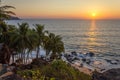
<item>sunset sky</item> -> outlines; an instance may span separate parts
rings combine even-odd
[[[2,4],[12,5],[13,6],[17,8],[14,10],[13,10],[16,14],[18,17],[23,18],[67,18],[84,19],[89,19],[93,18],[100,19],[111,19],[120,18],[120,0],[2,0]]]

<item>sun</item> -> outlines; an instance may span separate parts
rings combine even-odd
[[[96,15],[96,13],[94,11],[92,14],[92,17],[95,17]]]

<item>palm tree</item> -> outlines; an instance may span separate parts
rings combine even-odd
[[[43,44],[43,41],[45,34],[46,31],[44,29],[44,25],[37,24],[33,26],[35,26],[35,32],[37,33],[38,37],[37,49],[36,58],[40,57],[39,56],[40,48]]]
[[[48,57],[51,51],[51,47],[52,49],[51,44],[51,40],[49,36],[47,35],[45,35],[43,41],[43,47],[46,52],[46,59]]]
[[[16,56],[15,46],[11,46],[11,42],[12,43],[14,42],[10,40],[11,37],[17,29],[14,25],[8,25],[8,29],[9,39],[9,44],[8,45],[11,53],[10,56],[12,59],[13,64],[15,59],[14,58],[15,54]]]
[[[62,38],[58,35],[52,34],[54,33],[50,33],[49,32],[48,37],[47,36],[44,43],[44,47],[46,51],[47,56],[48,54],[49,56],[51,51],[52,55],[51,53],[51,59],[57,58],[57,57],[60,53],[64,52],[64,43],[62,42]]]
[[[4,19],[8,19],[12,16],[10,15],[15,15],[15,13],[11,11],[7,10],[12,8],[15,9],[15,7],[6,5],[4,6],[0,6],[0,22],[4,20]],[[1,0],[0,2],[1,4]]]
[[[12,54],[12,51],[9,45],[10,41],[10,34],[12,30],[10,26],[9,26],[3,21],[6,19],[8,19],[12,16],[10,15],[15,15],[15,13],[11,11],[7,10],[11,8],[16,9],[12,6],[7,6],[9,5],[1,6],[1,0],[0,1],[0,43],[3,43],[2,50],[0,53],[1,53],[0,57],[1,55],[1,62],[4,64],[9,63],[11,54]],[[11,31],[8,30],[11,29]]]
[[[31,32],[33,31],[29,29],[29,25],[26,23],[21,23],[23,24],[18,24],[19,27],[16,32],[12,35],[11,40],[12,41],[14,42],[12,43],[11,44],[11,45],[16,47],[17,51],[21,53],[21,56],[20,56],[24,61],[25,63],[25,59],[26,57],[25,56],[27,52],[26,53],[27,49],[29,52],[29,49],[33,49],[36,44],[35,42],[37,41],[37,37],[35,33],[33,32]]]
[[[5,24],[5,22],[2,22],[1,25],[0,29],[1,29],[1,33],[0,33],[0,42],[3,43],[2,51],[1,51],[1,56],[2,56],[1,62],[5,64],[5,63],[9,63],[10,60],[10,57],[12,53],[12,49],[10,48],[10,35],[12,31],[11,27],[8,26],[8,25]],[[11,30],[10,29],[11,29]],[[9,31],[10,30],[10,31]]]

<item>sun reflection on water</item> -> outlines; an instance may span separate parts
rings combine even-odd
[[[96,35],[96,25],[94,20],[92,21],[91,22],[91,26],[90,26],[88,34],[91,39],[95,37]]]
[[[96,42],[97,38],[97,32],[96,31],[97,29],[95,20],[92,20],[91,23],[88,33],[88,44],[90,51],[94,51],[92,47],[99,44]]]

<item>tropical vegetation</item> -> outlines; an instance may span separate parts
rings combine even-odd
[[[12,57],[12,61],[15,62],[15,58],[20,59],[21,59],[23,63],[26,63],[29,58],[30,53],[34,50],[36,50],[36,58],[39,58],[40,49],[42,48],[45,49],[46,53],[46,55],[52,56],[54,59],[56,56],[53,57],[53,55],[57,55],[63,52],[64,52],[64,45],[62,41],[62,38],[58,35],[56,35],[52,33],[50,33],[44,29],[44,25],[36,24],[34,24],[34,27],[36,28],[31,29],[28,23],[23,23],[19,24],[18,22],[18,27],[17,27],[14,25],[7,25],[4,21],[4,20],[9,18],[13,15],[15,15],[15,13],[11,11],[10,11],[7,9],[14,8],[13,6],[9,6],[5,5],[6,6],[0,6],[0,43],[2,44],[2,48],[0,53],[1,58],[0,62],[4,64],[9,64],[10,60],[11,56]],[[17,55],[17,57],[13,57],[15,56]]]
[[[2,6],[1,5],[1,0],[0,1],[0,21],[7,19],[8,19],[12,16],[10,15],[15,15],[15,13],[11,11],[7,10],[12,8],[15,9],[15,7],[6,5]]]
[[[12,63],[18,63],[18,65],[16,65],[18,69],[16,74],[18,74],[18,75],[26,80],[91,80],[91,78],[90,76],[80,72],[72,67],[68,64],[62,61],[60,58],[61,53],[64,52],[64,44],[60,35],[55,35],[54,33],[50,33],[50,32],[44,29],[44,25],[38,24],[34,24],[32,27],[34,26],[34,28],[30,28],[29,24],[27,23],[18,23],[18,25],[17,26],[13,25],[10,25],[6,24],[4,20],[5,20],[11,17],[11,15],[15,15],[16,14],[11,11],[8,11],[9,8],[15,8],[12,6],[0,6],[0,63],[4,64],[8,64],[12,61]],[[33,50],[36,50],[36,57],[33,58],[37,58],[32,61],[32,62],[28,64],[28,62],[30,59],[30,55]],[[46,54],[46,55],[43,60],[43,58],[41,58],[40,53],[41,48],[45,50]],[[28,65],[29,69],[27,68],[22,68],[27,65],[26,64]],[[50,59],[48,63],[47,59]],[[11,59],[12,57],[12,60]]]
[[[0,36],[1,38],[0,40],[2,44],[3,42],[3,46],[6,46],[3,49],[3,51],[6,51],[2,53],[4,53],[3,59],[4,57],[3,61],[7,60],[8,61],[3,63],[9,63],[10,59],[10,56],[14,56],[12,58],[17,55],[17,57],[15,58],[21,59],[23,60],[23,64],[24,63],[28,62],[25,60],[27,60],[31,51],[35,50],[37,51],[36,54],[36,58],[39,58],[40,48],[41,48],[45,49],[47,53],[45,54],[49,55],[54,58],[57,58],[57,56],[53,56],[53,55],[57,55],[63,52],[64,52],[64,45],[62,41],[62,38],[58,35],[56,35],[52,33],[50,33],[47,31],[49,33],[45,33],[44,28],[44,26],[39,24],[36,24],[34,29],[29,28],[29,24],[28,23],[24,23],[18,24],[18,28],[14,26],[5,24],[5,22],[4,22],[0,24],[2,25],[1,26],[0,28],[1,32]],[[47,52],[48,50],[49,52],[49,53]],[[14,58],[13,61],[14,63]],[[26,57],[27,55],[28,57]]]
[[[90,76],[79,71],[75,69],[68,64],[65,64],[67,63],[62,61],[62,60],[55,60],[51,62],[51,63],[41,67],[29,70],[30,69],[22,70],[18,70],[17,73],[18,74],[22,77],[24,78],[22,79],[27,79],[32,78],[32,80],[91,80],[91,77]]]

